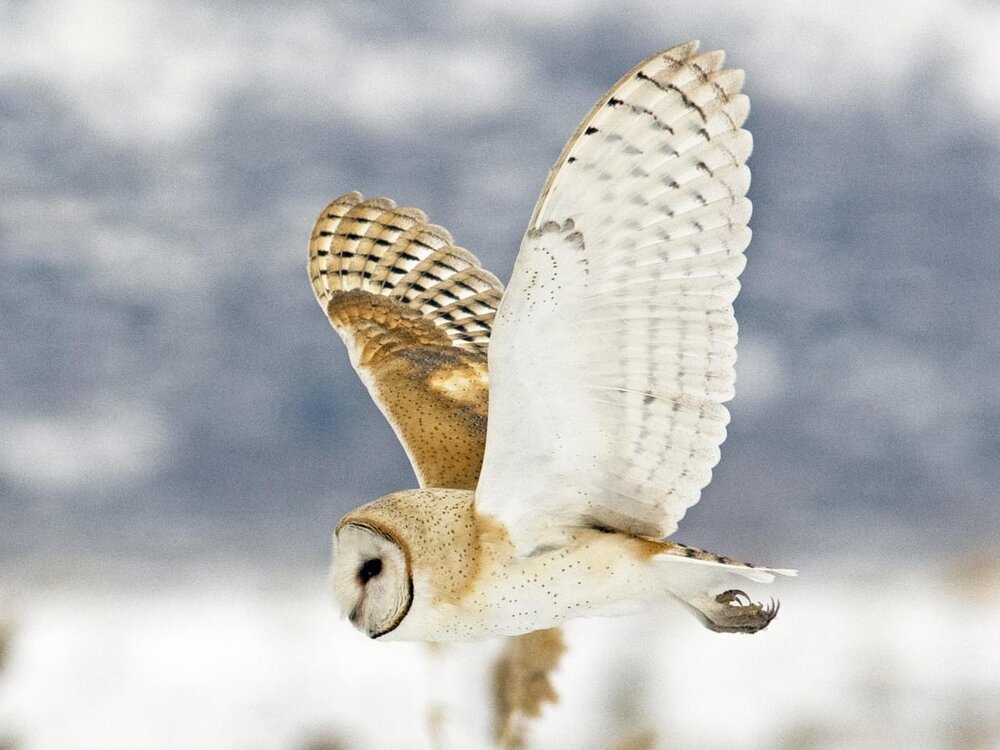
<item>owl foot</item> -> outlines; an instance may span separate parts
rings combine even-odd
[[[768,604],[752,602],[747,594],[741,590],[731,589],[718,594],[715,598],[716,606],[712,606],[701,612],[705,626],[716,632],[735,633],[754,633],[765,628],[776,616],[780,607],[780,603],[772,598]]]

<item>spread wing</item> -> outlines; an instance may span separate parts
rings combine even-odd
[[[503,287],[468,250],[455,246],[447,230],[429,223],[424,212],[399,206],[386,198],[365,199],[355,191],[333,201],[320,215],[311,238],[308,269],[316,298],[349,350],[351,362],[402,443],[422,486],[473,489],[478,479],[485,441],[488,400],[486,353],[494,315]]]
[[[742,93],[743,71],[722,69],[723,52],[698,53],[695,41],[653,56],[628,73],[589,113],[558,159],[534,211],[496,321],[489,356],[491,378],[490,419],[483,469],[477,492],[477,508],[503,519],[519,548],[529,551],[570,526],[591,525],[657,538],[667,537],[710,479],[729,418],[723,403],[733,396],[736,326],[732,308],[750,234],[749,171],[745,165],[753,142],[742,126],[750,105]]]

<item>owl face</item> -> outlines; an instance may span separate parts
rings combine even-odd
[[[386,534],[368,525],[349,523],[342,526],[335,535],[332,574],[334,594],[343,614],[360,630],[373,638],[387,634],[397,627],[409,611],[413,597],[412,576],[407,558],[398,544]]]

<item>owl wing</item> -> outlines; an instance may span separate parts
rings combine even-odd
[[[485,458],[476,499],[478,510],[501,518],[521,550],[531,550],[572,526],[589,525],[657,538],[668,537],[709,480],[727,431],[728,413],[722,403],[732,398],[737,327],[732,308],[750,237],[749,169],[744,165],[753,145],[750,134],[741,128],[749,109],[741,70],[722,70],[723,52],[697,53],[697,41],[656,54],[631,71],[593,108],[563,150],[536,205],[495,324],[490,351],[490,417]]]
[[[447,230],[429,223],[423,211],[399,206],[386,198],[365,199],[355,191],[333,201],[319,216],[311,237],[308,270],[317,300],[348,348],[351,362],[402,443],[422,486],[473,489],[479,476],[485,440],[488,402],[487,349],[493,318],[503,290],[499,280],[483,269],[474,254],[455,246]]]

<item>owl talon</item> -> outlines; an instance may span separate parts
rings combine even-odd
[[[751,606],[752,603],[748,595],[742,590],[731,589],[721,593],[716,596],[716,602],[720,604],[729,604],[735,607],[742,607]]]
[[[753,633],[763,629],[774,619],[780,608],[780,603],[772,598],[767,605],[760,602],[754,603],[744,591],[733,589],[718,594],[715,598],[715,603],[722,606],[712,608],[704,613],[704,621],[707,627],[716,632]]]

